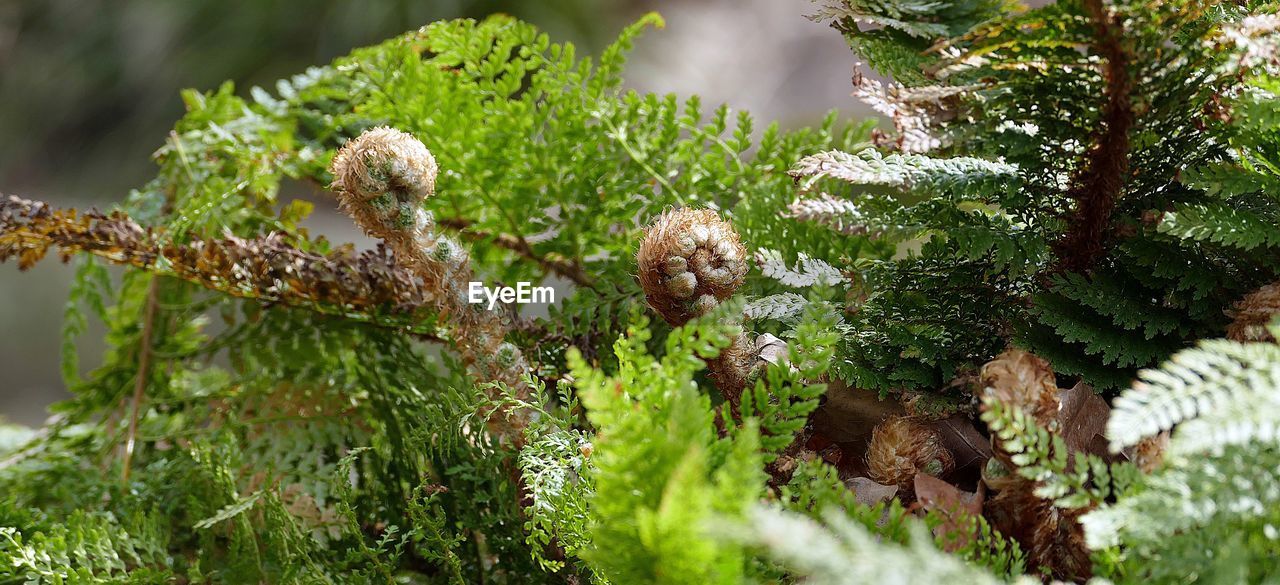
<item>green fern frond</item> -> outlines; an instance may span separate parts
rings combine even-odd
[[[736,538],[762,548],[768,556],[804,578],[806,583],[829,585],[875,582],[912,583],[936,583],[952,581],[968,583],[1001,583],[1000,579],[989,573],[967,565],[958,559],[941,553],[933,547],[921,526],[911,532],[910,542],[906,546],[883,543],[870,531],[834,510],[824,514],[825,526],[805,516],[759,506],[751,514],[747,528],[737,528],[734,532]],[[1019,583],[1035,582],[1031,577],[1023,577]]]
[[[1185,206],[1164,215],[1159,226],[1159,231],[1182,238],[1219,244],[1248,251],[1261,246],[1273,248],[1280,245],[1280,228],[1276,227],[1275,218],[1265,216],[1251,210],[1217,204],[1204,204],[1197,206]]]
[[[940,159],[914,154],[891,154],[886,156],[874,149],[866,149],[853,154],[837,151],[830,151],[812,155],[800,160],[790,172],[793,176],[811,181],[829,177],[857,185],[879,185],[908,189],[920,189],[935,192],[946,192],[951,190],[974,191],[1014,181],[1018,175],[1018,168],[1011,164],[966,157]]]
[[[1269,404],[1275,394],[1274,389],[1280,387],[1280,348],[1272,344],[1244,344],[1223,340],[1203,341],[1198,347],[1175,354],[1162,368],[1141,371],[1133,389],[1118,396],[1107,428],[1112,450],[1135,444],[1140,440],[1170,429],[1181,422],[1201,418],[1221,423],[1229,422],[1231,417],[1220,415],[1224,410],[1234,414],[1247,409],[1272,412],[1262,404]]]

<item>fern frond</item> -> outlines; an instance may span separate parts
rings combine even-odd
[[[1034,495],[1054,502],[1056,506],[1063,508],[1080,508],[1094,506],[1124,491],[1136,475],[1136,469],[1131,466],[1111,465],[1095,455],[1076,452],[1073,457],[1061,435],[1041,426],[1027,409],[1006,406],[991,396],[984,399],[982,418],[999,440],[1002,450],[1008,454],[1019,476],[1036,483]]]
[[[545,434],[520,451],[519,461],[524,484],[530,495],[531,502],[525,508],[529,518],[525,527],[535,560],[548,571],[557,571],[564,567],[564,561],[549,558],[546,552],[553,546],[560,546],[567,555],[576,556],[590,545],[588,500],[594,492],[588,461],[593,449],[588,437],[578,431],[559,431]]]
[[[749,319],[769,319],[783,321],[788,321],[797,318],[809,303],[807,299],[795,293],[786,292],[749,301],[744,308],[744,315]]]
[[[839,151],[830,151],[808,156],[796,163],[790,174],[810,181],[829,177],[857,185],[878,185],[909,189],[919,188],[939,191],[952,188],[972,188],[981,184],[1008,182],[1017,178],[1018,170],[1015,165],[967,157],[941,159],[915,154],[892,154],[885,156],[875,149],[869,148],[852,154]]]
[[[1118,396],[1107,428],[1112,450],[1135,444],[1140,440],[1170,429],[1184,421],[1201,418],[1225,424],[1232,419],[1221,414],[1239,405],[1239,410],[1255,409],[1264,412],[1272,412],[1261,404],[1272,403],[1275,388],[1280,388],[1280,347],[1269,343],[1245,344],[1223,340],[1204,341],[1196,348],[1178,353],[1159,369],[1143,370],[1133,388]]]
[[[1273,445],[1229,446],[1216,457],[1194,457],[1179,461],[1144,481],[1143,491],[1126,497],[1116,504],[1087,514],[1082,518],[1088,543],[1093,548],[1104,548],[1124,542],[1145,548],[1160,544],[1160,540],[1181,531],[1220,525],[1224,527],[1239,519],[1269,515],[1280,503],[1280,477],[1272,471],[1280,464],[1280,456]]]
[[[1272,248],[1280,247],[1280,230],[1273,217],[1268,217],[1252,210],[1207,203],[1196,206],[1184,206],[1165,214],[1159,225],[1159,231],[1186,239],[1215,243],[1248,251],[1261,246]]]
[[[826,193],[822,193],[816,198],[798,200],[790,205],[784,217],[794,218],[800,221],[813,222],[827,227],[839,233],[847,235],[859,235],[867,232],[864,216],[852,202],[834,197]]]
[[[779,250],[761,249],[756,252],[756,261],[764,276],[774,279],[789,287],[800,288],[815,286],[835,286],[845,281],[844,275],[837,269],[824,261],[801,254],[794,269],[790,267]]]

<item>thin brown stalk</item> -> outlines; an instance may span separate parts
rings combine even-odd
[[[439,221],[440,225],[458,232],[464,238],[470,241],[491,241],[497,246],[514,252],[523,258],[532,261],[551,273],[571,281],[582,287],[593,288],[594,281],[576,261],[556,255],[541,255],[536,252],[524,237],[501,233],[495,234],[481,230],[468,229],[471,225],[470,221],[457,218],[449,218]]]
[[[138,420],[148,378],[152,351],[152,339],[157,303],[159,277],[152,276],[148,289],[138,353],[138,366],[130,408],[130,420],[125,445],[123,464],[122,481],[126,484],[129,480],[137,433]]]
[[[357,255],[344,249],[325,255],[300,250],[279,233],[251,239],[228,237],[220,239],[193,238],[180,245],[167,240],[161,229],[144,228],[120,212],[109,215],[50,207],[38,201],[0,197],[0,262],[16,258],[20,269],[28,269],[56,247],[65,258],[74,253],[90,254],[115,264],[143,269],[155,275],[176,278],[229,296],[288,306],[414,334],[423,339],[439,341],[428,310],[429,296],[409,271],[396,264],[387,250],[379,249]]]

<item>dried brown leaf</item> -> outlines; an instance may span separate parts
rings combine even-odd
[[[957,414],[931,424],[939,433],[944,447],[952,454],[955,461],[955,472],[979,472],[993,454],[989,438],[978,432],[969,416]]]
[[[970,543],[976,535],[973,517],[981,516],[985,499],[985,494],[980,483],[977,493],[965,492],[950,483],[923,473],[915,476],[913,485],[918,502],[924,510],[932,512],[943,521],[934,528],[934,534],[947,552],[953,552],[962,548]]]
[[[1094,451],[1097,437],[1103,433],[1110,415],[1110,409],[1105,400],[1098,395],[1091,386],[1081,382],[1071,388],[1060,391],[1059,398],[1061,405],[1058,416],[1059,432],[1070,450],[1074,452],[1089,452],[1101,455],[1107,454],[1105,448],[1099,453]]]
[[[848,443],[866,444],[874,427],[889,416],[902,414],[904,411],[898,403],[880,398],[877,392],[847,386],[834,379],[829,385],[825,400],[821,407],[815,412],[813,417],[815,430],[832,441],[843,444]]]
[[[845,481],[846,486],[852,490],[858,503],[871,506],[890,500],[898,493],[898,486],[880,484],[867,477],[856,477]]]

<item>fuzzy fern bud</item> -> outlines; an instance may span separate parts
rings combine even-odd
[[[1230,340],[1245,342],[1268,341],[1273,339],[1267,327],[1273,318],[1280,313],[1280,282],[1266,285],[1246,295],[1237,302],[1228,313],[1233,319],[1227,329],[1227,336]]]
[[[954,466],[954,457],[943,445],[941,433],[909,417],[895,416],[883,421],[873,429],[871,441],[867,451],[867,462],[870,477],[881,484],[896,485],[901,489],[910,489],[917,472],[937,477],[949,472]]]
[[[514,390],[518,398],[527,398],[528,390],[524,377],[528,369],[520,349],[504,340],[507,330],[500,314],[483,310],[480,306],[470,304],[466,287],[472,276],[467,252],[459,243],[435,233],[435,218],[421,206],[434,192],[438,169],[435,159],[423,143],[407,133],[387,127],[376,127],[365,132],[342,147],[333,160],[334,187],[341,207],[370,235],[384,240],[395,253],[397,262],[412,271],[432,295],[439,315],[452,331],[457,350],[476,378],[483,382],[499,382]],[[527,419],[522,412],[508,411],[491,416],[485,413],[495,434],[518,441]]]
[[[735,228],[711,209],[682,209],[666,211],[648,226],[637,255],[639,279],[649,305],[671,325],[681,326],[693,318],[710,313],[741,286],[748,268],[746,251]],[[723,396],[736,408],[756,362],[755,345],[745,332],[707,364],[711,375]]]
[[[378,127],[369,130],[347,143],[336,155],[332,163],[333,185],[342,208],[373,236],[387,239],[397,232],[406,233],[433,229],[432,217],[421,208],[422,203],[434,194],[438,168],[434,157],[421,141],[404,132],[386,127]]]
[[[668,211],[653,222],[647,230],[638,252],[639,278],[649,303],[669,324],[680,325],[692,318],[709,312],[733,294],[742,283],[748,267],[746,251],[736,230],[710,209],[683,209]]]
[[[1051,428],[1056,426],[1059,407],[1058,389],[1055,376],[1049,363],[1040,357],[1019,349],[1009,349],[981,367],[981,382],[986,392],[1005,405],[1022,409],[1031,414],[1040,425]]]
[[[338,153],[333,162],[334,186],[343,193],[365,200],[372,200],[392,194],[403,203],[420,203],[434,194],[438,168],[434,157],[422,142],[402,131],[384,126],[370,129],[345,145]]]
[[[521,358],[521,352],[514,344],[507,342],[503,342],[497,349],[495,353],[495,360],[498,365],[503,368],[509,368],[516,364]]]

